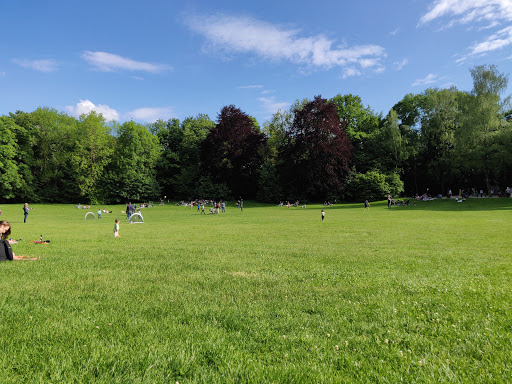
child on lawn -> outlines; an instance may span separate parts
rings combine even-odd
[[[120,237],[119,233],[120,225],[119,226],[120,220],[118,219],[115,220],[114,231],[114,237]]]

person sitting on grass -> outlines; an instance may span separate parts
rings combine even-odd
[[[8,238],[11,232],[11,226],[9,222],[4,220],[3,220],[1,221],[0,222],[0,229],[1,239],[4,240],[8,240]],[[13,251],[12,254],[13,260],[39,260],[39,257],[35,258],[31,258],[24,256],[16,256]],[[11,241],[8,242],[11,243]]]

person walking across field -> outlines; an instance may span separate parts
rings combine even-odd
[[[368,201],[368,200],[365,200],[364,205],[364,211],[368,210],[369,212],[370,204]]]
[[[321,220],[324,221],[325,217],[325,211],[323,210],[321,210]]]

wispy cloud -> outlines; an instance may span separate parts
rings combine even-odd
[[[96,105],[89,100],[80,100],[80,102],[73,106],[66,106],[65,108],[72,116],[78,117],[83,114],[88,114],[93,111],[99,114],[103,115],[104,118],[109,121],[119,121],[119,113],[115,110],[106,105]]]
[[[50,59],[37,60],[17,59],[13,59],[12,62],[24,68],[32,69],[38,71],[46,73],[56,71],[58,68],[58,64],[56,60]]]
[[[453,25],[457,23],[465,24],[485,21],[495,26],[497,21],[512,21],[512,0],[436,0],[432,6],[430,11],[421,17],[420,24],[425,24],[442,17],[449,16],[453,17],[449,22],[449,26]]]
[[[344,68],[349,67],[358,67],[360,74],[362,69],[377,69],[382,67],[381,60],[387,55],[384,48],[374,44],[351,46],[339,44],[323,35],[311,36],[301,36],[299,30],[286,28],[248,17],[238,17],[219,14],[208,16],[188,16],[186,21],[191,29],[205,37],[210,44],[211,48],[228,52],[253,54],[269,60],[283,60],[312,68],[330,69],[336,67]]]
[[[485,54],[488,52],[503,48],[508,45],[512,44],[512,26],[509,26],[488,37],[485,41],[478,43],[472,46],[470,54],[475,55]]]
[[[249,85],[245,86],[239,86],[238,89],[259,89],[263,88],[263,85]]]
[[[400,29],[400,27],[397,28],[389,33],[389,35],[394,36],[395,36],[399,33]]]
[[[147,107],[145,108],[139,108],[127,113],[126,116],[131,119],[136,120],[147,122],[154,122],[160,119],[166,121],[175,116],[172,108],[168,107]]]
[[[502,23],[509,24],[512,22],[512,0],[436,0],[431,7],[430,11],[421,17],[419,25],[430,23],[437,19],[443,19],[443,25],[448,28],[458,24],[466,25],[470,24],[473,25],[479,23],[484,25],[480,27],[480,30],[489,30],[498,28]],[[467,58],[478,55],[484,55],[490,52],[503,48],[512,44],[512,27],[508,26],[497,31],[488,37],[483,41],[476,43],[469,47],[469,52],[456,62],[465,61]]]
[[[393,63],[395,70],[399,71],[403,69],[408,63],[408,59],[406,58],[402,59],[404,60],[398,61]]]
[[[137,71],[157,73],[173,69],[170,66],[162,64],[156,64],[137,61],[114,54],[105,52],[100,52],[84,51],[81,56],[85,60],[91,65],[92,65],[95,70],[109,72],[118,70]]]
[[[262,104],[263,108],[267,113],[272,114],[276,113],[279,110],[284,110],[288,109],[291,105],[291,103],[285,102],[277,102],[274,97],[260,97],[259,100]]]
[[[439,81],[439,79],[438,75],[432,74],[430,74],[425,77],[426,78],[416,80],[412,85],[413,86],[418,86],[429,85],[435,83]]]

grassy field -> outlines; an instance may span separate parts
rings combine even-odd
[[[172,205],[143,209],[145,223],[129,225],[121,212],[125,206],[111,206],[112,214],[104,214],[102,220],[84,220],[85,211],[69,205],[33,205],[27,223],[23,224],[22,205],[1,205],[2,218],[12,222],[12,238],[23,239],[12,247],[18,255],[41,256],[41,260],[0,263],[0,383],[76,382],[121,383],[337,383],[402,382],[499,383],[512,382],[512,199],[473,199],[460,204],[444,200],[421,202],[416,206],[387,208],[384,202],[373,204],[369,213],[360,205],[343,204],[326,208],[315,204],[304,209],[260,205],[246,201],[243,213],[230,203],[225,214],[201,216],[196,210]],[[120,238],[113,238],[114,218],[121,219]],[[29,244],[42,234],[51,244]],[[326,209],[326,219],[322,223],[320,211]]]

